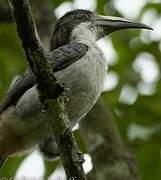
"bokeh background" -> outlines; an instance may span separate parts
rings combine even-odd
[[[99,41],[98,44],[105,54],[107,59],[108,65],[107,75],[104,90],[102,96],[112,117],[116,124],[121,137],[128,148],[133,153],[137,163],[140,177],[144,180],[161,180],[161,83],[160,78],[161,56],[161,0],[137,0],[133,1],[125,0],[73,0],[69,1],[59,0],[53,0],[53,6],[54,12],[57,18],[61,17],[66,12],[77,8],[88,9],[104,15],[120,16],[129,19],[148,24],[154,29],[153,31],[141,30],[127,30],[116,32],[109,36]],[[23,72],[27,66],[24,54],[21,48],[19,40],[16,33],[16,29],[14,23],[0,23],[0,99],[4,96],[12,80]],[[36,150],[27,155],[23,155],[18,157],[13,157],[8,160],[6,164],[0,171],[0,177],[37,177],[41,178],[46,177],[54,178],[59,177],[64,177],[61,165],[61,161],[52,162],[44,161],[40,153]],[[83,140],[80,135],[78,125],[75,129],[75,135],[80,147],[85,154],[86,162],[83,166],[88,173],[92,168],[91,157],[87,152]]]

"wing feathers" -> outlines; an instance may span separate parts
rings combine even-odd
[[[84,44],[82,43],[78,43],[74,42],[76,43],[71,43],[60,47],[55,50],[51,51],[50,53],[46,55],[49,63],[51,64],[53,71],[54,72],[58,71],[70,65],[78,60],[83,56],[84,56],[87,51],[88,51],[88,47]],[[15,105],[19,99],[24,93],[25,91],[29,89],[33,86],[35,85],[34,75],[30,69],[27,69],[15,82],[8,91],[4,99],[1,101],[0,106],[0,114],[10,106],[13,105]]]

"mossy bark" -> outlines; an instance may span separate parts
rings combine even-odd
[[[65,171],[68,179],[72,179],[87,180],[82,166],[83,161],[75,141],[71,130],[69,124],[69,120],[68,115],[65,110],[65,94],[63,93],[64,89],[59,83],[58,85],[56,78],[55,78],[51,68],[46,59],[44,53],[44,49],[43,49],[38,35],[33,17],[30,9],[28,0],[10,0],[12,10],[16,23],[17,27],[17,31],[22,43],[22,46],[25,51],[30,67],[34,74],[37,83],[37,87],[39,91],[40,99],[43,105],[46,109],[45,110],[49,112],[50,123],[55,137],[57,142],[62,159]]]

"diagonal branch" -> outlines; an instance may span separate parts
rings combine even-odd
[[[46,105],[47,105],[49,113],[50,119],[50,124],[53,130],[63,162],[67,177],[69,179],[76,178],[74,179],[85,180],[86,178],[82,166],[82,160],[80,154],[69,125],[69,119],[67,114],[65,111],[65,103],[64,105],[65,97],[62,93],[65,89],[58,84],[50,66],[47,62],[44,53],[36,28],[35,24],[29,5],[28,0],[9,0],[12,8],[13,15],[15,19],[17,27],[17,31],[20,38],[22,42],[23,47],[27,56],[27,59],[32,70],[35,76],[36,80],[38,84],[38,88],[41,102]]]

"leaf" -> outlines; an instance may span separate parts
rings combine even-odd
[[[3,177],[7,178],[11,178],[15,177],[16,173],[17,170],[20,165],[25,158],[25,156],[21,156],[16,157],[12,157],[8,159],[4,165],[0,170],[0,178],[5,178]]]

